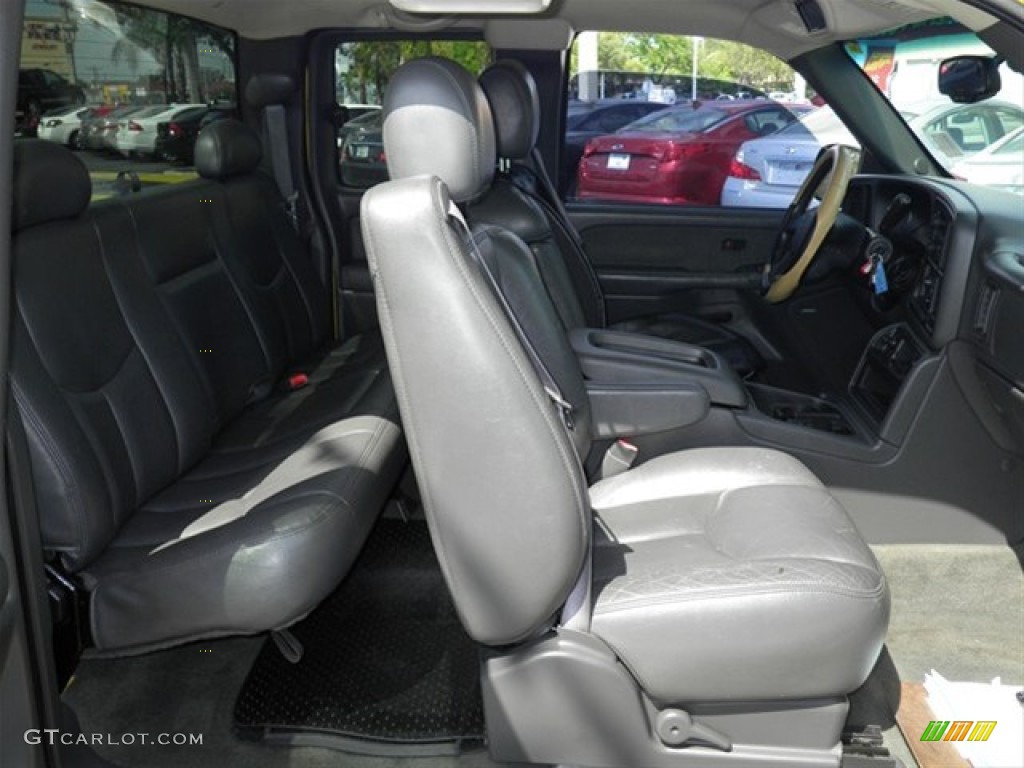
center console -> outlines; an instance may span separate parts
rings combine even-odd
[[[569,337],[586,379],[596,438],[640,437],[638,444],[657,453],[691,444],[726,444],[751,441],[791,451],[812,451],[837,457],[876,460],[899,444],[931,379],[937,357],[929,354],[928,346],[911,326],[902,322],[879,330],[865,349],[846,392],[831,396],[817,396],[741,380],[732,368],[716,354],[704,348],[660,338],[601,329],[576,329]]]
[[[904,382],[916,364],[925,354],[926,350],[922,342],[918,340],[907,325],[899,324],[884,328],[873,337],[862,357],[853,377],[850,389],[851,395],[876,424],[881,424],[892,406]]]

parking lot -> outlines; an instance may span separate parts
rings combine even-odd
[[[127,158],[116,153],[91,150],[81,150],[76,153],[88,169],[93,183],[93,200],[99,200],[130,192],[135,179],[131,175],[137,177],[137,184],[144,188],[149,186],[178,183],[196,178],[196,173],[194,167],[138,157]]]

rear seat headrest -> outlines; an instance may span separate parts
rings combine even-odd
[[[469,72],[451,60],[435,57],[427,57],[407,62],[396,71],[389,82],[384,101],[383,139],[390,179],[400,179],[425,174],[439,177],[447,185],[452,198],[458,203],[478,198],[489,186],[493,178],[497,156],[491,110],[480,86]]]
[[[201,131],[196,142],[194,154],[196,170],[202,177],[221,180],[229,177],[253,172],[259,165],[262,155],[261,140],[254,130],[245,124],[235,119],[223,119],[210,124]]]
[[[245,98],[248,104],[258,110],[270,105],[287,103],[296,91],[296,84],[291,76],[284,74],[262,74],[251,77],[247,83],[245,91]]]
[[[91,180],[85,165],[69,149],[55,143],[36,139],[27,139],[14,142],[14,174],[12,230],[17,231],[42,223],[78,217],[88,206],[92,192]]]
[[[479,80],[492,109],[497,137],[498,153],[500,157],[515,160],[528,156],[537,142],[540,126],[540,104],[536,81],[523,64],[515,60],[503,59],[493,64],[481,74]]]

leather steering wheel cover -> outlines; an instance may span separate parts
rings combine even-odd
[[[792,267],[773,282],[765,296],[767,302],[778,303],[787,299],[793,294],[834,224],[838,215],[850,181],[859,168],[860,150],[844,145],[833,145],[825,149],[806,179],[812,179],[821,165],[828,163],[832,165],[832,170],[825,183],[826,188],[817,211],[815,226],[801,256]],[[801,197],[802,190],[797,193],[797,199]]]

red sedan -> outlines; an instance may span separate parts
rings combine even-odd
[[[663,204],[718,205],[723,184],[735,152],[745,140],[774,133],[812,107],[780,104],[766,99],[735,102],[688,103],[660,111],[629,124],[614,134],[599,137],[588,143],[578,170],[578,198]]]

